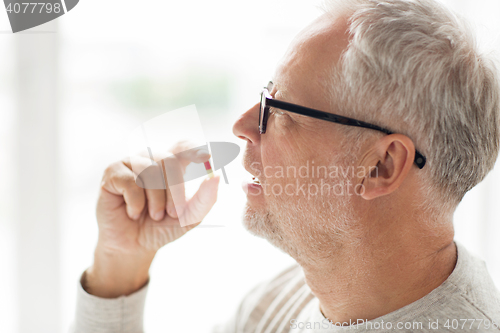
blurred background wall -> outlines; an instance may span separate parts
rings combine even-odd
[[[231,134],[231,126],[238,116],[258,101],[260,89],[270,78],[293,36],[318,15],[318,1],[276,0],[239,2],[226,0],[152,1],[113,0],[93,2],[84,0],[65,16],[24,33],[12,35],[5,10],[0,11],[0,167],[3,183],[0,189],[0,322],[2,332],[67,332],[74,314],[77,283],[81,273],[90,265],[97,236],[95,205],[102,173],[107,165],[127,155],[125,140],[128,133],[144,121],[179,107],[196,104],[208,141],[231,141],[245,146]],[[250,177],[238,159],[226,168],[230,185],[221,183],[218,202],[206,219],[206,224],[224,224],[223,228],[194,229],[189,236],[162,249],[155,260],[146,308],[145,326],[146,332],[203,332],[229,316],[245,293],[258,282],[274,275],[294,261],[264,241],[247,234],[240,222],[245,196],[240,187],[241,181]],[[500,250],[500,197],[496,189],[500,184],[499,164],[485,181],[467,194],[455,215],[456,239],[485,260],[496,283],[500,287],[500,262],[496,255]],[[470,20],[483,48],[490,50],[499,58],[500,4],[497,0],[445,0],[445,4]]]

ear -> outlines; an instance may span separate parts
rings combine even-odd
[[[383,137],[373,144],[365,154],[360,164],[362,168],[363,172],[358,179],[356,187],[360,196],[366,200],[370,200],[392,193],[402,184],[413,165],[415,154],[415,148],[411,139],[404,135],[400,134],[392,134]]]

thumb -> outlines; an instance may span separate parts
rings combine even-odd
[[[216,176],[209,179],[205,179],[200,186],[200,187],[193,197],[187,202],[184,212],[179,218],[180,225],[183,227],[191,224],[201,222],[211,209],[215,203],[217,199],[218,187],[220,179],[220,176]]]

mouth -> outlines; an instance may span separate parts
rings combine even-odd
[[[248,197],[253,197],[252,201],[258,200],[255,197],[259,197],[263,194],[261,180],[257,177],[251,174],[251,181],[245,179],[242,183],[242,187],[243,191],[247,194]]]
[[[254,169],[249,168],[244,165],[244,169],[248,172],[247,176],[250,176],[252,180],[253,181],[249,182],[250,184],[257,185],[263,185],[261,184],[265,182],[264,181],[259,179],[255,174],[256,173],[260,175],[262,175],[262,173],[260,170]]]
[[[257,177],[253,176],[255,177],[252,177],[253,183],[255,185],[261,185],[260,181]]]

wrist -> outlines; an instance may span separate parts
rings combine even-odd
[[[94,259],[94,264],[83,274],[81,282],[83,287],[88,293],[99,297],[108,298],[115,298],[124,295],[129,295],[137,291],[146,285],[149,280],[149,271],[154,255],[150,253],[138,253],[130,254],[122,253],[106,250],[102,247],[98,245],[95,252]]]

